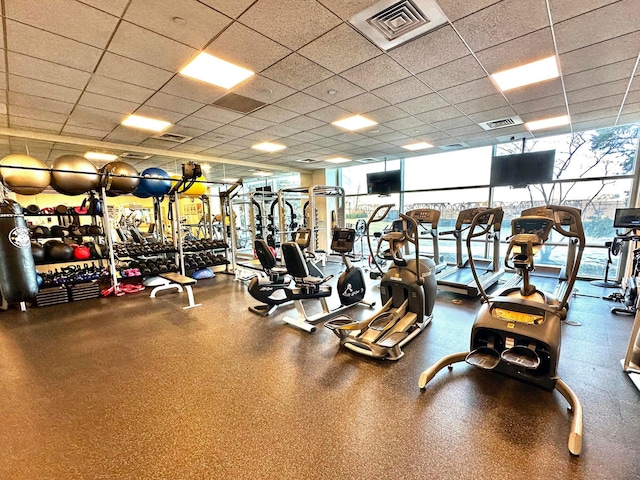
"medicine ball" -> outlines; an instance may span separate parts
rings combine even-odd
[[[107,192],[111,196],[116,196],[122,194],[131,194],[136,190],[140,182],[138,171],[128,163],[119,161],[106,163],[100,170],[102,174],[102,184]]]
[[[97,188],[100,182],[100,176],[96,167],[88,160],[83,157],[76,155],[63,155],[53,161],[51,173],[51,185],[57,192],[67,195],[79,195]]]
[[[4,157],[0,162],[0,175],[5,186],[15,193],[25,195],[33,195],[41,193],[50,183],[51,179],[51,175],[46,165],[41,161],[28,155],[16,154],[11,154]]]
[[[74,255],[75,259],[80,260],[85,260],[90,258],[91,257],[91,253],[90,248],[84,245],[78,245],[74,250]]]
[[[164,170],[159,168],[146,168],[141,174],[144,178],[141,179],[138,189],[141,189],[150,196],[156,197],[160,197],[168,193],[172,186],[169,174]]]
[[[51,261],[58,262],[70,261],[74,259],[74,249],[70,246],[61,241],[57,240],[52,240],[45,243],[44,247],[46,258]]]
[[[38,242],[32,241],[31,244],[31,249],[35,264],[43,264],[46,262],[45,251],[42,245]]]

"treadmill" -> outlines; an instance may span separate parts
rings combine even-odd
[[[463,257],[463,232],[468,229],[475,216],[489,209],[485,207],[478,207],[460,211],[453,231],[440,232],[440,236],[453,235],[456,243],[456,264],[445,269],[436,275],[438,289],[442,291],[448,291],[476,298],[480,293],[469,264],[469,259]],[[487,290],[497,283],[504,273],[504,269],[500,268],[499,258],[500,254],[500,230],[504,211],[491,209],[495,215],[481,215],[476,221],[478,228],[483,227],[486,231],[487,238],[492,244],[492,252],[491,259],[474,259],[476,270],[483,289]],[[488,224],[492,218],[492,223]]]
[[[440,211],[435,209],[425,208],[410,210],[405,215],[412,218],[417,222],[419,228],[417,240],[430,239],[432,243],[431,253],[421,254],[421,257],[431,258],[435,264],[435,274],[439,273],[447,267],[447,263],[442,255],[440,254],[438,240],[438,225],[440,217]]]

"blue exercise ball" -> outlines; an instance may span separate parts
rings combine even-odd
[[[141,174],[142,177],[138,188],[145,192],[150,196],[156,197],[160,197],[168,193],[172,187],[172,183],[169,174],[163,169],[152,167],[144,170]]]

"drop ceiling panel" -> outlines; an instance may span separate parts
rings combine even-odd
[[[440,94],[451,103],[460,103],[479,98],[491,95],[496,94],[498,91],[490,79],[485,76],[485,77],[462,84],[446,89],[439,91]]]
[[[348,24],[342,24],[303,47],[297,52],[309,59],[335,73],[339,73],[371,59],[381,54],[381,50],[366,39]]]
[[[124,119],[124,115],[116,113],[84,106],[76,106],[76,107],[70,116],[67,123],[74,125],[87,127],[100,130],[110,131],[118,127],[119,123]]]
[[[309,113],[308,116],[313,118],[319,120],[323,121],[327,123],[333,123],[333,122],[353,115],[353,112],[343,109],[334,105],[330,105]]]
[[[479,98],[456,104],[455,106],[461,111],[466,114],[469,115],[488,110],[505,107],[508,103],[501,94],[494,94]]]
[[[140,105],[139,103],[116,99],[115,98],[84,91],[77,104],[81,105],[126,115],[133,113]]]
[[[501,107],[489,110],[485,110],[477,113],[470,114],[469,117],[472,121],[476,123],[483,122],[505,118],[515,116],[517,112],[512,108],[508,106],[504,107]]]
[[[380,123],[384,123],[401,118],[404,118],[408,116],[406,112],[394,106],[389,106],[368,113],[366,118],[370,118]]]
[[[290,50],[249,28],[239,23],[234,23],[212,42],[206,49],[208,53],[248,69],[259,72],[275,63],[290,54]]]
[[[479,60],[486,69],[491,74],[554,55],[555,51],[550,27],[542,29],[483,50],[476,53]]]
[[[486,73],[476,59],[471,54],[464,57],[426,71],[418,75],[418,78],[435,90],[441,90],[484,77]]]
[[[609,4],[619,0],[550,0],[549,4],[553,21],[557,23]]]
[[[624,79],[617,81],[601,84],[594,86],[567,92],[567,96],[569,103],[585,102],[594,99],[619,94],[623,94],[626,92],[628,85],[628,80]]]
[[[31,95],[69,103],[76,103],[82,91],[58,85],[42,82],[38,80],[30,79],[13,75],[9,75],[9,90],[13,92],[23,93]]]
[[[512,106],[519,115],[545,110],[556,107],[561,107],[565,105],[565,98],[563,94],[560,94],[515,104]]]
[[[10,118],[21,117],[62,124],[67,120],[67,116],[62,114],[26,107],[12,106],[10,109]]]
[[[389,103],[375,95],[371,93],[366,93],[359,95],[343,101],[336,104],[336,106],[357,114],[364,113],[379,109],[389,105]]]
[[[25,107],[34,108],[39,108],[43,110],[65,114],[70,114],[74,107],[74,103],[68,103],[27,94],[9,91],[7,92],[8,96],[9,104],[13,104]]]
[[[96,70],[96,74],[152,89],[156,90],[170,80],[174,73],[166,70],[161,69],[108,52],[106,52]]]
[[[474,122],[465,116],[460,116],[445,120],[431,123],[432,126],[438,129],[446,131],[451,129],[473,125],[475,125]]]
[[[398,81],[404,79],[411,74],[405,68],[401,66],[390,57],[386,55],[381,55],[343,72],[341,76],[362,88],[368,90],[372,90]]]
[[[108,135],[105,138],[106,141],[130,144],[135,145],[139,144],[151,136],[149,134],[141,131],[119,125]]]
[[[21,129],[26,128],[33,130],[59,134],[63,126],[63,123],[56,123],[33,119],[21,117],[10,117],[8,126]]]
[[[160,90],[161,92],[187,99],[204,104],[208,104],[213,102],[227,93],[227,90],[179,75],[176,75],[163,86]]]
[[[92,72],[100,58],[102,51],[97,48],[22,24],[7,19],[7,50],[22,53],[27,55],[88,72]]]
[[[579,89],[623,79],[630,79],[632,74],[635,63],[635,59],[630,59],[625,61],[620,62],[565,76],[565,87],[567,91]]]
[[[567,111],[565,107],[554,107],[556,108],[551,108],[541,111],[520,115],[522,119],[525,123],[530,121],[543,119],[556,117],[558,116],[567,115]],[[547,132],[534,132],[537,134],[544,134]]]
[[[124,100],[141,104],[153,95],[153,90],[101,76],[95,74],[89,82],[86,88],[87,91]]]
[[[292,87],[298,90],[302,90],[318,82],[331,77],[333,73],[302,56],[296,53],[293,53],[261,72],[262,75],[278,82]]]
[[[426,125],[426,122],[415,117],[404,117],[406,118],[397,119],[392,121],[386,122],[386,126],[394,130],[416,129],[420,129]]]
[[[447,16],[450,21],[455,21],[487,7],[501,0],[438,0],[437,3]]]
[[[101,130],[88,128],[69,124],[66,124],[63,128],[61,134],[66,135],[81,137],[85,137],[97,140],[101,139],[108,135],[110,131]]]
[[[366,92],[363,89],[346,80],[339,76],[335,75],[304,90],[304,92],[328,103],[336,103]]]
[[[117,17],[121,16],[129,1],[130,0],[81,0],[81,3],[92,6],[98,9],[111,14]]]
[[[248,8],[255,0],[200,0],[201,3],[205,4],[230,17],[236,18]]]
[[[34,3],[29,0],[11,0],[6,3],[6,16],[11,19],[99,48],[105,48],[112,33],[117,24],[118,18],[74,0],[50,0],[39,2],[37,8],[34,8]]]
[[[183,126],[178,124],[177,124],[171,127],[171,133],[191,137],[198,137],[204,134],[208,131]],[[205,146],[207,147],[210,145],[203,145],[197,138],[193,138],[195,139],[185,142],[191,145]]]
[[[445,107],[439,109],[433,110],[422,114],[416,115],[421,119],[429,123],[451,119],[460,116],[461,112],[457,108],[453,107]]]
[[[248,129],[252,131],[258,131],[269,127],[274,125],[274,123],[252,116],[246,116],[234,121],[230,125]]]
[[[329,105],[328,103],[315,97],[314,97],[305,93],[299,92],[295,94],[276,102],[277,107],[280,107],[301,114],[305,114],[309,112],[314,111]]]
[[[412,76],[389,85],[373,90],[374,94],[382,98],[391,104],[399,103],[434,92],[431,89],[418,79]]]
[[[324,125],[324,122],[304,115],[302,115],[280,123],[283,125],[292,128],[297,128],[303,132]],[[302,141],[310,141],[312,138],[307,138]],[[307,133],[301,133],[298,135],[308,135]],[[310,135],[312,137],[317,138],[317,135]]]
[[[439,95],[434,93],[396,104],[396,106],[409,114],[414,115],[451,105]]]
[[[608,40],[560,55],[560,60],[563,74],[567,75],[613,63],[632,58],[635,59],[640,51],[640,31],[635,32]]]
[[[343,0],[317,0],[323,5],[335,14],[344,20],[347,20],[357,13],[359,13],[377,2],[379,0],[351,0],[346,2]]]
[[[569,104],[569,109],[572,119],[578,114],[586,113],[591,111],[614,107],[619,109],[623,99],[623,95],[614,95],[584,102]]]
[[[109,46],[109,51],[145,63],[167,70],[176,72],[184,66],[197,54],[197,50],[163,36],[129,23],[122,21],[119,26]]]
[[[233,89],[234,93],[240,94],[259,101],[270,104],[295,93],[294,89],[269,79],[260,75],[254,75]]]
[[[562,81],[558,78],[556,79],[548,80],[543,82],[525,87],[515,89],[504,92],[504,94],[511,104],[521,103],[524,102],[553,95],[563,94]]]
[[[124,16],[125,20],[197,49],[201,49],[231,22],[230,18],[194,0],[132,0]],[[184,21],[175,21],[174,18],[179,18]]]
[[[444,26],[438,29],[400,46],[388,52],[388,54],[409,71],[416,74],[463,57],[470,53],[466,46],[460,38],[450,26]]]
[[[88,72],[68,67],[32,57],[12,52],[7,52],[9,68],[12,74],[78,89],[84,89],[91,76]]]
[[[638,5],[637,0],[622,0],[615,3],[556,24],[555,29],[559,54],[563,53],[590,45],[638,30]]]
[[[204,104],[192,101],[179,97],[167,94],[159,91],[146,101],[146,105],[173,111],[178,112],[185,115],[189,115],[203,107],[204,107]]]
[[[180,120],[177,124],[185,127],[197,129],[207,131],[215,130],[223,125],[224,123],[208,120],[191,115]]]
[[[135,114],[158,119],[175,123],[179,121],[186,116],[182,113],[170,111],[147,105],[141,105],[135,112]]]

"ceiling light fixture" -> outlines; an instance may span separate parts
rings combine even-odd
[[[556,127],[566,125],[570,123],[570,119],[568,115],[561,116],[544,119],[528,122],[525,123],[525,127],[530,130],[538,130]]]
[[[156,132],[160,132],[165,130],[172,125],[170,122],[150,118],[136,115],[129,115],[126,119],[121,122],[122,125]]]
[[[232,184],[237,182],[239,180],[236,178],[223,178],[220,180],[224,183],[230,183]]]
[[[337,157],[333,158],[327,159],[324,161],[331,163],[337,164],[346,163],[350,162],[351,160],[346,158],[340,157]]]
[[[257,171],[253,172],[254,176],[263,177],[268,177],[273,175],[273,173],[264,171]]]
[[[404,145],[401,147],[404,148],[408,150],[413,151],[431,148],[433,147],[433,145],[427,142],[418,142],[410,144]]]
[[[267,142],[262,142],[264,143],[257,144],[252,146],[251,148],[267,152],[274,152],[282,150],[286,148],[284,145]]]
[[[238,66],[203,52],[202,52],[178,73],[214,85],[227,89],[230,89],[244,80],[252,76],[255,72]]]
[[[360,115],[355,115],[338,121],[332,122],[332,124],[345,129],[353,131],[372,126],[378,123]]]
[[[112,161],[116,160],[119,156],[115,154],[112,154],[100,152],[89,151],[84,154],[84,158],[89,160],[100,161]]]
[[[492,74],[491,76],[502,91],[505,91],[551,79],[559,77],[559,73],[557,60],[555,56],[551,56],[541,60]]]

